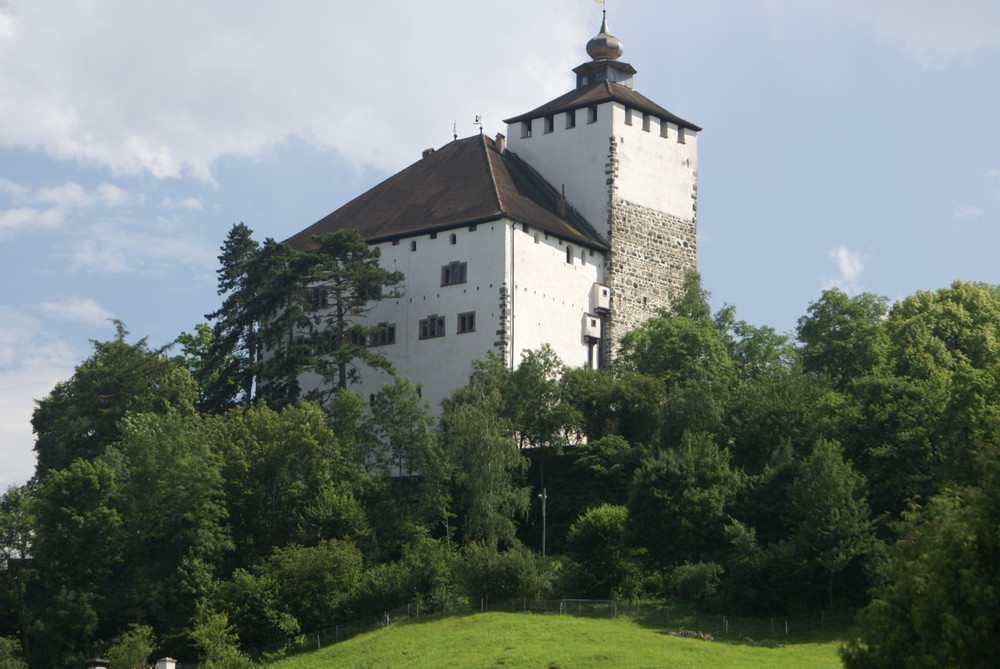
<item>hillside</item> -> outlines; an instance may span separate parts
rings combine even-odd
[[[761,638],[755,645],[740,644],[737,633],[723,640],[711,642],[668,636],[667,630],[639,623],[626,618],[602,619],[552,615],[532,615],[494,612],[450,617],[429,621],[401,622],[309,654],[298,655],[272,665],[272,669],[328,669],[344,667],[381,668],[403,666],[415,668],[506,667],[602,668],[606,667],[749,668],[769,667],[822,669],[841,666],[837,653],[838,640],[830,639],[777,644]]]

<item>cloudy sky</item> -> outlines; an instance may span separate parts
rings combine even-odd
[[[503,131],[502,119],[531,109],[572,88],[571,68],[585,60],[584,44],[599,27],[601,7],[592,0],[511,0],[499,4],[450,0],[365,2],[229,0],[0,0],[0,488],[27,480],[34,467],[29,419],[33,405],[90,353],[90,340],[111,337],[110,317],[123,320],[133,335],[162,346],[218,306],[214,278],[218,248],[233,222],[245,222],[262,237],[286,238],[419,157],[421,150],[478,132],[473,119],[481,114],[487,134]],[[1000,242],[1000,6],[995,0],[705,0],[608,0],[610,28],[626,45],[623,59],[637,67],[636,89],[678,115],[704,127],[700,140],[699,266],[716,307],[731,302],[743,319],[787,333],[825,287],[900,297],[959,279],[1000,283],[996,258]]]

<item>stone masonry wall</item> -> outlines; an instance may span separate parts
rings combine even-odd
[[[621,337],[664,308],[668,308],[673,298],[681,289],[686,272],[697,269],[696,240],[696,218],[686,220],[618,198],[615,185],[618,167],[615,139],[613,137],[607,170],[610,204],[608,235],[611,249],[605,277],[611,290],[611,312],[606,331],[606,355],[612,358],[616,355]],[[696,210],[696,192],[692,192],[692,211]]]

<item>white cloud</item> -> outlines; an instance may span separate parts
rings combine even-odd
[[[72,298],[59,302],[44,302],[39,305],[39,310],[46,315],[55,319],[78,321],[90,324],[100,324],[105,323],[114,316],[92,299],[86,298]]]
[[[81,211],[100,207],[114,209],[142,203],[144,199],[142,195],[135,195],[115,185],[103,183],[91,192],[76,182],[68,182],[55,186],[45,186],[34,189],[0,177],[0,192],[9,195],[12,202],[38,206],[24,206],[8,209],[0,209],[0,241],[15,231],[22,229],[48,229],[61,227],[66,219]]]
[[[829,255],[836,263],[840,276],[835,279],[828,279],[825,283],[824,288],[838,287],[850,294],[856,293],[861,290],[860,278],[865,266],[860,253],[852,251],[842,245],[830,250]]]
[[[176,201],[169,196],[162,199],[159,206],[166,209],[183,209],[200,212],[204,211],[204,204],[200,198],[193,197],[189,197]]]
[[[449,141],[453,120],[460,135],[473,134],[475,114],[484,114],[488,131],[502,130],[501,117],[522,112],[570,87],[569,69],[584,58],[579,40],[593,31],[596,10],[575,0],[515,1],[499,4],[444,0],[433,3],[334,3],[312,0],[284,4],[227,0],[179,0],[169,3],[136,3],[132,0],[105,0],[100,3],[63,3],[52,0],[7,0],[4,12],[6,29],[0,41],[0,88],[5,94],[0,109],[0,145],[45,150],[50,156],[106,166],[120,173],[145,173],[160,177],[196,176],[210,181],[213,162],[221,156],[252,157],[268,153],[292,135],[339,152],[354,164],[394,170],[412,161],[428,143]]]
[[[1000,47],[1000,3],[990,0],[850,0],[804,3],[797,0],[758,0],[759,4],[789,36],[794,30],[815,37],[818,31],[829,37],[840,31],[866,31],[904,53],[911,60],[925,67],[941,68],[951,61],[981,50]],[[846,48],[842,34],[834,39],[841,48]]]
[[[25,228],[41,229],[55,228],[61,225],[65,217],[65,211],[55,208],[42,210],[31,207],[23,207],[7,210],[0,210],[0,241],[14,231]]]
[[[161,275],[179,267],[208,270],[216,265],[216,250],[208,248],[202,240],[170,234],[159,234],[135,227],[120,221],[102,221],[91,226],[82,237],[60,247],[55,256],[69,261],[70,269],[94,271],[109,274],[133,272],[149,275]]]
[[[0,373],[0,445],[0,489],[24,483],[33,473],[35,459],[32,449],[34,441],[30,422],[35,400],[48,394],[56,383],[69,377],[72,373],[77,356],[64,342],[53,336],[40,319],[8,306],[0,305]]]
[[[983,209],[975,205],[969,204],[964,204],[956,207],[952,215],[956,219],[962,220],[979,218],[983,216],[985,212]]]

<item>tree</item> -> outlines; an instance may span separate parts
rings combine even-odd
[[[514,519],[527,511],[529,489],[519,484],[528,463],[518,450],[511,423],[501,415],[502,402],[499,390],[475,379],[445,402],[441,421],[445,449],[454,480],[454,504],[463,538],[466,542],[479,541],[494,547],[513,544],[516,528]]]
[[[40,483],[31,509],[35,524],[35,534],[32,549],[33,562],[44,597],[32,624],[31,663],[40,666],[67,666],[83,661],[82,653],[95,639],[102,619],[107,620],[109,583],[124,553],[123,521],[111,502],[116,490],[115,470],[102,459],[93,461],[77,459],[67,469],[51,471]]]
[[[149,665],[149,658],[154,649],[154,642],[153,631],[151,627],[132,623],[113,640],[106,654],[110,669],[146,669]]]
[[[206,436],[213,451],[221,456],[221,480],[233,539],[240,549],[233,557],[237,566],[248,566],[268,555],[274,547],[296,541],[312,543],[325,538],[322,531],[364,532],[363,516],[355,497],[359,490],[362,464],[357,453],[340,443],[317,404],[304,403],[285,407],[278,411],[263,406],[233,409],[206,422]]]
[[[626,541],[634,547],[646,549],[652,563],[662,566],[676,566],[686,562],[696,562],[711,558],[724,544],[724,529],[728,519],[728,505],[738,492],[740,476],[730,468],[728,453],[716,445],[709,435],[686,433],[677,449],[664,449],[646,460],[635,476],[628,502],[628,522],[626,526]]]
[[[26,646],[29,642],[27,634],[29,619],[28,605],[26,596],[29,582],[32,578],[33,570],[28,567],[28,559],[30,555],[34,531],[30,510],[32,491],[28,486],[12,487],[8,488],[0,499],[0,572],[3,576],[0,582],[5,587],[0,587],[0,621],[3,621],[9,610],[14,625],[19,631],[22,643]]]
[[[27,663],[20,659],[21,645],[17,639],[6,637],[0,637],[0,669],[29,669]]]
[[[448,481],[447,465],[438,435],[431,430],[433,421],[427,404],[420,399],[419,389],[408,379],[400,379],[384,386],[371,400],[371,414],[367,422],[370,443],[366,456],[372,485],[367,494],[374,530],[384,554],[399,557],[404,546],[436,529],[447,527]]]
[[[1000,652],[1000,640],[995,631],[1000,628],[1000,572],[997,568],[1000,547],[1000,463],[996,444],[985,446],[979,459],[981,485],[949,489],[922,506],[904,513],[900,539],[889,549],[888,558],[881,569],[882,584],[875,588],[872,599],[859,618],[858,635],[841,654],[848,669],[894,667],[993,667]]]
[[[239,639],[238,635],[230,624],[226,613],[215,613],[206,617],[192,628],[188,633],[189,637],[200,651],[199,656],[205,669],[250,669],[254,664],[239,650]]]
[[[308,394],[323,403],[334,393],[359,377],[359,362],[378,370],[391,371],[388,360],[371,345],[381,328],[364,325],[364,316],[381,300],[399,296],[403,275],[380,267],[378,249],[367,244],[356,231],[340,231],[316,237],[313,251],[302,252],[268,238],[262,245],[253,241],[250,229],[241,224],[233,227],[220,255],[219,294],[225,296],[222,307],[207,317],[214,320],[215,345],[211,349],[211,366],[218,381],[212,403],[221,409],[239,399],[247,403],[266,402],[282,404],[295,401],[301,393],[298,379],[306,370],[316,373],[324,383]],[[239,397],[225,397],[235,387],[241,388]]]
[[[636,576],[638,570],[631,552],[625,547],[624,538],[628,509],[623,506],[603,504],[585,511],[571,526],[567,538],[567,552],[578,566],[577,585],[581,596],[606,598],[633,594],[622,590],[628,587],[628,581]]]
[[[798,320],[797,335],[802,345],[800,350],[804,368],[830,380],[840,389],[850,381],[872,371],[884,362],[887,351],[887,339],[884,324],[887,308],[887,298],[867,293],[851,297],[836,287],[824,291],[820,299],[809,306],[808,314]]]
[[[120,321],[115,321],[117,333],[114,339],[104,342],[92,341],[94,353],[78,366],[70,379],[59,383],[48,396],[38,402],[32,417],[32,425],[37,437],[34,449],[38,457],[36,476],[42,479],[49,471],[67,468],[76,457],[91,460],[100,456],[108,446],[121,438],[119,422],[128,412],[147,412],[164,413],[171,410],[190,412],[197,397],[197,389],[187,370],[164,355],[163,350],[150,349],[144,337],[132,345],[125,341],[128,332]]]
[[[844,458],[838,442],[820,440],[816,444],[811,455],[803,462],[800,476],[790,484],[788,492],[788,511],[791,529],[791,541],[804,561],[807,571],[818,568],[825,573],[827,606],[834,606],[834,581],[850,564],[873,553],[875,541],[873,525],[864,495],[865,481]]]
[[[232,545],[226,524],[226,510],[223,502],[220,458],[211,445],[205,418],[199,415],[172,414],[140,414],[129,416],[122,424],[122,440],[105,455],[118,471],[118,486],[114,498],[115,508],[119,511],[127,540],[122,547],[126,557],[124,575],[125,601],[118,612],[127,619],[148,622],[169,641],[183,637],[184,630],[207,604],[215,581],[218,564]]]
[[[363,326],[363,318],[379,300],[401,297],[400,285],[404,278],[402,273],[386,270],[379,264],[380,250],[367,244],[356,230],[342,230],[312,238],[318,248],[308,254],[310,271],[306,278],[309,286],[315,286],[317,298],[314,302],[318,307],[311,321],[310,341],[323,353],[316,362],[314,369],[326,382],[333,382],[330,390],[346,389],[349,381],[355,381],[359,374],[356,360],[376,370],[391,371],[391,366],[385,356],[369,346],[373,336],[380,332],[380,326]]]

